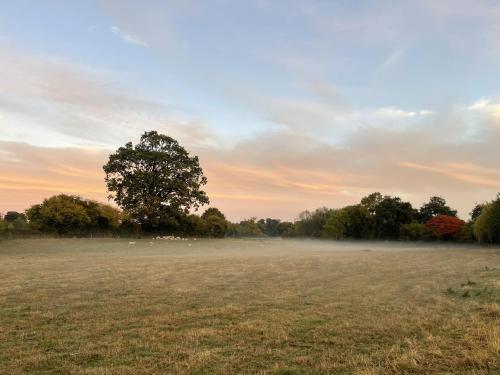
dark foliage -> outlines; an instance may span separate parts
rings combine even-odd
[[[445,199],[438,196],[434,196],[429,199],[429,202],[425,203],[419,210],[419,218],[422,223],[426,223],[430,218],[440,215],[451,216],[456,217],[457,211],[450,208],[447,204]]]
[[[200,188],[208,182],[199,164],[198,156],[189,157],[189,153],[172,138],[153,131],[143,133],[139,143],[135,146],[130,142],[110,155],[108,163],[103,167],[106,174],[105,180],[111,196],[130,218],[140,223],[144,231],[172,230],[178,227],[182,217],[188,214],[190,209],[198,209],[201,205],[208,204],[209,200],[205,192]]]
[[[308,211],[304,211],[300,213],[297,221],[295,222],[294,235],[298,236],[309,237],[325,237],[324,227],[328,218],[334,210],[325,207],[319,208],[312,212]]]
[[[257,222],[261,230],[266,236],[273,237],[280,237],[289,236],[293,234],[293,223],[289,222],[284,222],[278,219],[266,218],[268,219],[261,219]]]
[[[402,201],[401,198],[397,197],[384,196],[376,205],[374,208],[373,220],[374,218],[374,229],[375,237],[381,239],[399,239],[400,229],[402,225],[411,223],[415,218],[417,213],[415,209],[413,209],[411,203]]]

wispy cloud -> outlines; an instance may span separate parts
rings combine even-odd
[[[385,70],[395,65],[399,62],[403,55],[405,51],[405,49],[401,48],[397,48],[390,52],[390,54],[386,56],[386,57],[381,65],[379,69],[381,70]]]
[[[16,140],[21,139],[35,144],[52,143],[58,140],[65,144],[91,144],[104,146],[123,142],[137,134],[149,129],[156,129],[167,132],[189,144],[209,141],[214,131],[208,131],[205,123],[199,119],[185,115],[182,110],[168,103],[151,98],[130,86],[123,84],[118,73],[94,69],[71,61],[58,59],[48,56],[28,55],[18,51],[7,44],[2,44],[0,51],[0,79],[0,120],[5,126],[0,127],[0,139]]]
[[[119,27],[115,26],[111,26],[110,31],[114,34],[118,36],[124,41],[130,44],[131,44],[142,47],[147,48],[149,47],[148,43],[136,35],[120,29]]]
[[[63,193],[83,195],[93,199],[104,201],[106,197],[103,181],[104,176],[101,167],[109,152],[101,149],[65,147],[66,148],[38,147],[24,143],[0,141],[0,196],[0,213],[12,209],[22,210],[32,204],[38,203],[50,195]]]
[[[468,110],[473,112],[482,113],[492,117],[495,119],[500,121],[500,101],[488,98],[481,98],[473,103],[467,107]]]

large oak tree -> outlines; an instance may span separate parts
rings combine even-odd
[[[200,188],[207,183],[197,156],[192,156],[174,139],[168,136],[160,134],[155,131],[149,131],[142,135],[139,143],[134,146],[131,142],[120,148],[114,153],[110,155],[109,160],[103,168],[106,174],[105,179],[110,196],[126,212],[146,229],[153,229],[158,228],[188,213],[190,209],[198,209],[201,205],[208,204],[209,200],[205,192]]]

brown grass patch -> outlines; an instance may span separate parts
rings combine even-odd
[[[224,240],[181,242],[160,241],[151,246],[146,239],[131,247],[126,240],[37,240],[0,242],[0,373],[125,374],[187,373],[192,374],[430,374],[500,374],[500,250],[447,246],[435,247],[381,243],[367,245],[318,241],[266,240]]]

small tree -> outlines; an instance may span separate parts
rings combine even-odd
[[[484,206],[481,213],[477,219],[475,220],[473,229],[475,237],[477,238],[479,242],[486,243],[500,243],[500,193],[496,200]]]
[[[81,235],[86,232],[92,224],[92,220],[87,210],[85,202],[80,197],[61,194],[44,200],[42,204],[33,206],[26,211],[28,218],[34,229],[39,229],[43,231],[61,234]]]
[[[424,224],[414,222],[409,224],[405,224],[401,226],[400,235],[400,239],[408,241],[429,241],[435,239],[439,237],[439,235],[429,228]]]
[[[258,224],[256,218],[251,218],[249,219],[243,220],[238,223],[231,226],[231,235],[239,237],[258,237],[265,236]]]
[[[332,210],[326,207],[321,207],[312,212],[308,211],[304,211],[300,213],[298,218],[295,224],[295,235],[299,236],[303,236],[320,237],[324,236],[324,228],[326,221],[331,214]]]
[[[445,238],[452,238],[459,234],[465,224],[464,221],[454,216],[442,215],[438,215],[428,220],[425,224],[428,228],[437,233],[440,237]]]
[[[470,213],[471,221],[473,221],[474,222],[481,214],[484,208],[487,204],[483,203],[479,204],[476,204],[473,209]]]
[[[327,220],[324,227],[325,235],[332,238],[339,239],[349,238],[352,239],[367,239],[372,237],[372,220],[366,207],[362,205],[352,205],[333,211]]]
[[[382,239],[397,239],[400,234],[400,229],[402,225],[411,223],[416,215],[416,210],[412,208],[411,203],[402,201],[399,197],[384,196],[375,207],[373,216],[375,237]]]
[[[62,235],[68,234],[73,235],[106,234],[115,233],[123,220],[122,213],[117,209],[111,206],[76,196],[61,194],[46,199],[40,204],[30,207],[26,212],[31,229],[55,233]]]
[[[14,211],[8,211],[5,215],[3,219],[8,223],[12,223],[19,219],[23,221],[26,221],[26,216],[25,214]]]
[[[204,212],[201,217],[204,219],[206,219],[211,216],[215,216],[223,219],[226,220],[226,218],[224,214],[217,208],[213,207],[211,207],[204,211]]]
[[[433,217],[440,215],[451,216],[456,216],[457,211],[450,208],[447,204],[445,199],[438,196],[434,196],[429,199],[429,202],[423,204],[419,211],[420,220],[425,223],[426,222]]]
[[[204,235],[215,238],[221,238],[225,237],[229,230],[230,224],[226,219],[224,214],[218,209],[214,207],[210,207],[202,214],[201,219],[205,222],[204,227]]]
[[[360,204],[364,207],[366,208],[370,215],[374,215],[375,213],[376,207],[383,201],[384,197],[380,192],[375,192],[361,199],[361,200]]]
[[[289,229],[289,225],[285,223],[281,222],[281,220],[277,219],[269,218],[261,219],[257,222],[262,231],[266,236],[273,237],[281,236],[286,235]]]
[[[218,238],[224,238],[228,231],[229,227],[229,223],[224,219],[218,216],[209,216],[205,218],[206,226],[206,233],[209,237]]]

